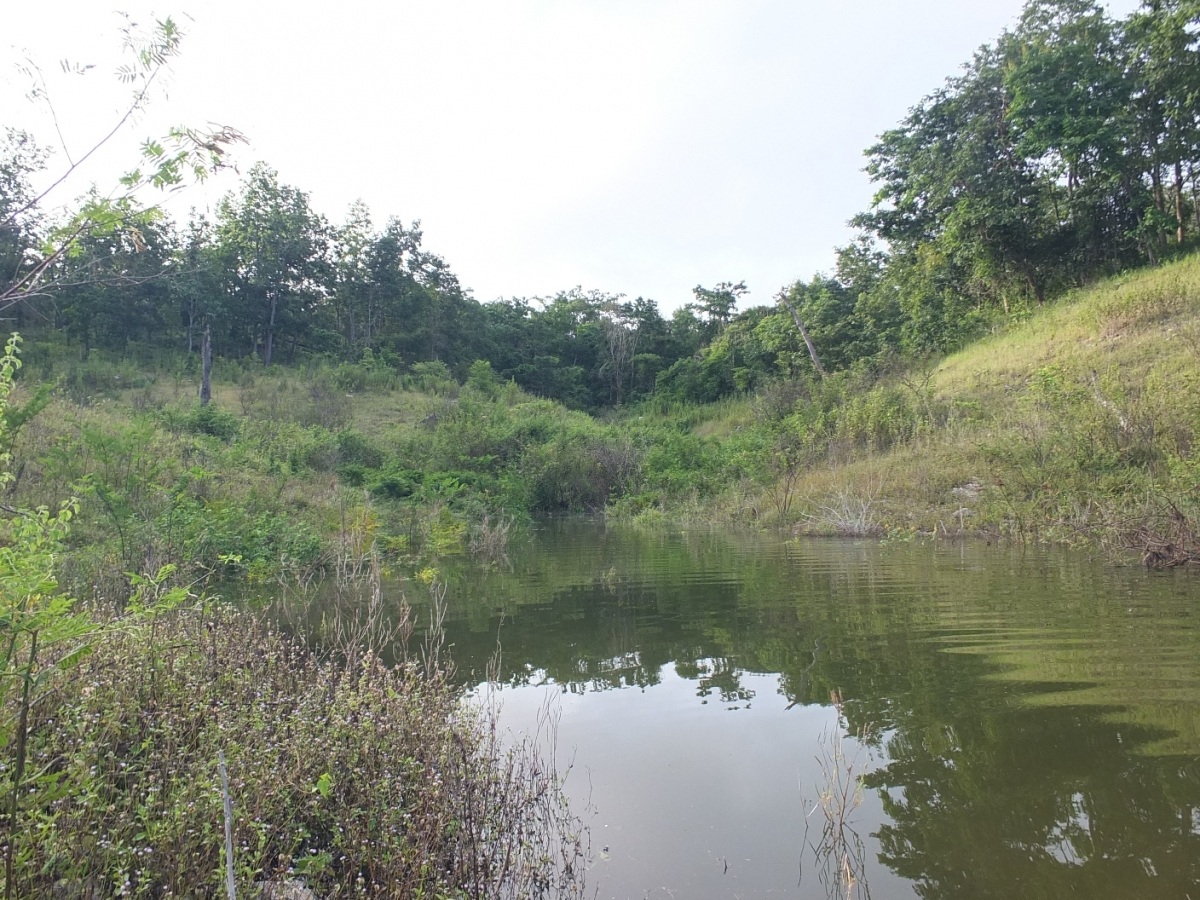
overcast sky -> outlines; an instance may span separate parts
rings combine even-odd
[[[423,222],[426,248],[442,255],[479,300],[549,295],[574,286],[654,299],[666,312],[690,300],[692,287],[745,279],[752,293],[743,304],[769,303],[779,287],[833,266],[833,250],[852,236],[845,221],[871,201],[862,150],[1019,16],[1020,0],[401,0],[312,4],[268,0],[206,0],[153,11],[174,16],[187,33],[169,91],[132,129],[138,138],[160,133],[166,124],[218,122],[241,129],[252,142],[238,153],[242,171],[259,158],[276,168],[284,181],[310,193],[313,205],[337,223],[355,198],[366,200],[379,227],[391,216]],[[60,0],[6,9],[0,45],[0,122],[32,129],[49,145],[57,143],[46,115],[19,97],[29,82],[13,65],[28,52],[47,73],[68,145],[76,155],[109,126],[125,93],[110,75],[120,41],[118,7],[147,20],[149,8],[94,0]],[[91,178],[108,185],[132,149],[119,145],[59,196],[81,192]],[[188,192],[176,206],[210,207],[237,182],[231,177]],[[67,80],[57,69],[60,58],[98,64],[88,75]],[[1109,10],[1122,17],[1138,5],[1136,0],[1113,0]]]

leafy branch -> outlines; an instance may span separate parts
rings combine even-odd
[[[200,129],[181,125],[170,128],[163,138],[143,140],[139,152],[141,163],[122,175],[107,196],[94,191],[59,227],[52,230],[40,247],[27,253],[24,264],[0,291],[0,312],[22,301],[45,283],[48,276],[63,258],[70,256],[84,236],[112,234],[144,223],[146,216],[155,216],[154,210],[137,210],[132,202],[136,193],[147,186],[159,190],[176,189],[190,180],[203,181],[208,175],[229,165],[227,156],[232,146],[247,140],[239,131],[226,125]],[[51,118],[68,165],[48,186],[0,211],[0,230],[16,229],[23,218],[35,210],[75,175],[82,165],[113,140],[149,103],[152,90],[178,54],[183,33],[170,17],[158,20],[148,29],[142,29],[127,16],[122,31],[124,49],[131,61],[117,68],[116,76],[121,83],[134,86],[132,95],[113,125],[76,158],[65,142],[57,111],[41,67],[27,59],[18,69],[33,81],[30,99],[45,106]],[[63,62],[63,70],[82,75],[93,67]]]

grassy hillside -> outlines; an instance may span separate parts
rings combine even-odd
[[[749,504],[762,519],[807,531],[974,532],[1097,541],[1143,553],[1150,564],[1172,564],[1196,557],[1200,467],[1195,451],[1200,411],[1200,257],[1194,255],[1157,269],[1140,271],[1077,292],[1023,322],[939,361],[905,368],[860,391],[850,375],[819,386],[779,417],[778,436],[802,444],[792,463],[758,492],[727,499],[726,508]],[[803,446],[804,421],[819,423],[823,438]]]
[[[211,406],[197,405],[195,359],[135,345],[119,360],[94,353],[84,362],[52,336],[27,339],[18,400],[32,415],[10,410],[14,480],[5,488],[7,504],[53,506],[72,494],[82,501],[64,571],[72,584],[104,597],[128,590],[126,572],[150,574],[171,563],[187,578],[242,576],[266,581],[331,570],[372,547],[417,567],[454,552],[500,553],[512,527],[534,513],[604,511],[646,522],[692,520],[820,533],[986,535],[1098,542],[1166,566],[1200,555],[1200,464],[1194,451],[1200,418],[1200,256],[1093,286],[943,360],[843,372],[819,382],[779,380],[751,396],[702,407],[651,401],[600,420],[526,394],[479,362],[463,385],[438,363],[417,364],[402,374],[377,360],[264,369],[254,361],[219,361]]]
[[[443,553],[474,552],[487,556],[503,549],[509,528],[537,511],[602,509],[611,496],[622,495],[638,461],[631,442],[615,428],[497,381],[485,364],[462,386],[439,364],[417,365],[404,375],[368,360],[352,365],[313,364],[289,369],[226,361],[218,363],[211,406],[198,405],[193,360],[148,349],[118,360],[95,353],[82,363],[65,348],[34,338],[25,341],[23,376],[16,401],[37,413],[18,425],[7,502],[18,506],[56,505],[70,495],[82,500],[63,574],[83,593],[118,598],[128,589],[126,573],[152,574],[169,563],[188,579],[240,576],[256,580],[309,577],[362,558],[372,547],[391,559],[423,566]]]

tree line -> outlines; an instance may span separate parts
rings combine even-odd
[[[814,377],[856,367],[874,371],[893,356],[946,352],[999,322],[1108,274],[1162,260],[1194,246],[1200,212],[1200,0],[1148,0],[1133,14],[1117,20],[1092,0],[1030,0],[1018,21],[867,149],[867,172],[878,189],[869,208],[854,218],[857,236],[837,252],[835,270],[783,288],[776,304],[736,312],[744,281],[695,288],[694,301],[665,319],[653,301],[574,288],[548,297],[478,302],[445,260],[425,247],[420,225],[392,218],[377,227],[365,202],[354,203],[342,224],[333,224],[311,207],[308,194],[260,162],[219,205],[213,217],[194,216],[181,227],[128,199],[110,211],[127,224],[79,230],[34,287],[11,291],[44,257],[40,250],[57,229],[30,201],[29,177],[45,164],[45,155],[24,132],[8,128],[0,153],[0,257],[11,323],[25,330],[49,327],[62,332],[85,356],[95,347],[122,350],[130,341],[172,345],[194,353],[206,328],[219,355],[284,363],[315,354],[401,366],[433,362],[462,380],[478,360],[533,393],[591,410],[655,397],[702,402],[752,389],[773,378]]]

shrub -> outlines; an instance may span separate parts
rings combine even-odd
[[[393,668],[371,654],[356,654],[354,665],[322,659],[246,614],[221,609],[170,614],[149,627],[113,629],[73,676],[59,678],[56,704],[44,708],[35,725],[34,763],[55,774],[63,790],[28,812],[29,826],[21,834],[18,896],[223,896],[223,801],[217,769],[219,755],[227,758],[233,813],[233,846],[239,893],[250,897],[263,881],[299,878],[319,896],[510,898],[538,895],[582,896],[586,834],[565,808],[558,775],[527,746],[504,750],[491,715],[467,704],[441,672],[408,662]]]
[[[640,469],[640,455],[629,441],[600,435],[577,433],[560,436],[531,454],[531,506],[538,510],[601,510],[630,483]]]
[[[394,464],[386,467],[369,481],[370,492],[375,496],[386,499],[399,499],[411,496],[421,482],[421,473],[411,471],[398,464]]]
[[[231,413],[212,403],[203,405],[197,404],[187,420],[191,431],[212,436],[228,441],[238,434],[240,427],[238,419]]]
[[[436,396],[453,396],[457,394],[458,385],[449,367],[442,361],[428,361],[412,364],[409,376],[405,380],[407,384],[419,391]]]
[[[340,391],[357,393],[368,392],[381,393],[396,389],[400,384],[400,378],[388,358],[390,354],[383,357],[377,356],[368,348],[363,351],[362,359],[355,363],[342,363],[332,370],[331,378],[334,386]]]
[[[337,448],[339,461],[343,464],[352,464],[371,469],[379,469],[384,463],[384,452],[368,438],[359,432],[352,429],[345,429],[337,434]]]
[[[212,436],[227,442],[238,435],[241,429],[240,421],[234,414],[222,409],[214,403],[204,404],[197,402],[188,408],[166,407],[156,412],[155,417],[165,428],[177,434],[182,433],[202,434]]]

